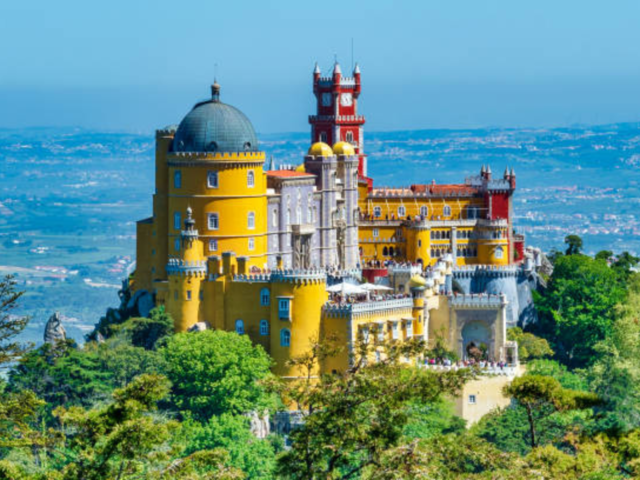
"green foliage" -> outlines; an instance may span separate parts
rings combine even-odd
[[[203,332],[182,333],[171,336],[159,351],[165,361],[165,372],[174,385],[172,399],[178,409],[189,411],[195,419],[205,422],[215,415],[220,415],[224,413],[241,414],[254,410],[261,411],[272,406],[272,400],[260,382],[270,377],[271,360],[261,346],[254,346],[248,337],[229,332],[208,330]]]
[[[131,327],[132,344],[137,347],[142,347],[148,350],[154,349],[159,342],[174,333],[174,322],[170,315],[164,310],[164,306],[151,310],[150,314],[150,318],[134,318],[129,320]]]
[[[186,445],[185,454],[190,455],[197,451],[223,449],[228,452],[227,465],[238,469],[244,472],[252,479],[268,479],[273,478],[273,472],[275,465],[275,451],[273,446],[269,441],[257,439],[250,430],[249,419],[244,416],[225,413],[220,416],[214,416],[207,422],[203,424],[192,420],[187,420],[182,424],[179,436]]]
[[[614,306],[625,300],[624,280],[617,270],[609,268],[604,260],[596,260],[582,255],[560,256],[556,261],[554,271],[544,296],[536,295],[536,305],[540,319],[535,332],[548,339],[556,353],[556,357],[564,364],[572,368],[585,366],[592,362],[595,357],[595,345],[606,338],[610,334],[615,316]]]
[[[520,360],[524,362],[534,359],[542,358],[553,355],[553,351],[549,345],[548,341],[533,334],[528,332],[524,332],[520,327],[512,327],[507,332],[507,339],[518,342],[518,355]]]
[[[567,245],[566,255],[576,255],[581,254],[583,246],[583,241],[580,236],[574,235],[569,235],[565,237],[564,243]]]
[[[12,313],[18,306],[18,301],[24,292],[17,291],[15,277],[11,275],[6,275],[0,282],[0,367],[20,357],[27,351],[29,347],[15,341],[15,337],[23,331],[30,320],[26,317],[17,316]]]
[[[408,438],[415,439],[427,439],[446,434],[455,433],[464,433],[466,421],[454,414],[453,404],[449,401],[443,399],[428,403],[412,402],[408,404],[406,410],[407,418],[407,422],[403,430],[403,435]]]
[[[554,360],[548,359],[538,359],[527,364],[527,373],[534,375],[541,375],[551,377],[555,379],[560,383],[562,387],[575,390],[588,391],[589,387],[588,383],[583,371],[577,370],[570,372],[567,367]]]

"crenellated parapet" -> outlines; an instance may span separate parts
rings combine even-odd
[[[283,269],[272,272],[270,276],[270,281],[273,282],[287,283],[306,284],[313,284],[326,283],[327,277],[325,270],[315,269],[309,269],[305,270],[301,269]]]
[[[206,261],[187,261],[176,258],[169,258],[166,269],[168,275],[201,276],[206,276],[207,270]]]
[[[471,278],[481,276],[495,278],[503,278],[516,277],[523,273],[524,273],[523,267],[518,265],[509,265],[505,266],[493,265],[467,265],[465,266],[458,266],[453,268],[453,274],[455,278]]]
[[[506,295],[502,294],[498,295],[476,294],[452,294],[448,296],[449,304],[451,307],[460,308],[472,308],[476,309],[480,308],[493,309],[500,308],[508,303]]]
[[[236,165],[252,165],[264,163],[265,159],[265,153],[259,151],[255,152],[249,151],[244,152],[172,152],[167,155],[167,165],[173,167],[196,166],[210,166],[211,162],[222,163],[226,163]]]

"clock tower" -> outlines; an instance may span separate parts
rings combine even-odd
[[[353,77],[342,77],[340,65],[336,62],[331,76],[322,77],[317,62],[313,74],[313,89],[316,99],[316,114],[308,117],[311,125],[311,143],[322,142],[332,145],[338,142],[344,141],[352,144],[359,158],[358,171],[360,177],[367,177],[367,164],[363,141],[363,126],[365,122],[365,117],[357,114],[357,103],[361,88],[359,67],[356,63],[353,73]]]

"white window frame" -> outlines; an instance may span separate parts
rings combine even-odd
[[[207,214],[207,222],[208,230],[218,230],[219,228],[219,214],[216,212],[211,212]]]
[[[472,405],[475,405],[477,402],[477,398],[475,394],[470,394],[468,397],[468,403]]]
[[[429,217],[428,216],[428,207],[426,206],[421,206],[420,209],[420,215],[425,218]]]
[[[272,211],[272,226],[276,228],[278,227],[278,211],[275,207]]]
[[[270,304],[270,290],[267,288],[262,288],[260,292],[260,305],[263,306],[269,306]]]
[[[374,228],[372,231],[372,237],[374,238],[378,238],[379,236],[379,230],[378,228]]]
[[[210,252],[214,252],[218,250],[218,240],[216,239],[210,239],[209,242],[209,250]]]
[[[406,215],[406,208],[404,205],[400,205],[399,207],[398,205],[397,211],[398,217],[405,217]]]
[[[504,249],[500,246],[495,249],[494,255],[496,259],[503,259],[504,255]]]
[[[254,188],[255,186],[255,175],[254,170],[248,170],[247,175],[247,187],[250,188]]]
[[[251,251],[255,250],[255,239],[252,237],[251,236],[248,240],[248,250]]]
[[[452,209],[450,205],[446,205],[446,203],[443,207],[443,216],[446,217],[451,217],[452,215]]]
[[[255,212],[251,212],[248,212],[247,221],[247,228],[251,230],[255,229]]]
[[[393,321],[395,322],[392,322],[392,339],[396,340],[399,339],[399,324],[397,321]]]
[[[408,339],[409,338],[413,336],[413,320],[407,320],[405,327],[406,331],[406,335]]]
[[[290,329],[286,328],[282,328],[280,331],[280,346],[283,347],[290,347],[291,345],[291,333]]]
[[[207,188],[214,189],[220,188],[219,187],[219,172],[217,171],[208,171],[207,174]],[[212,179],[214,179],[213,183]]]
[[[382,211],[380,206],[375,206],[373,209],[373,214],[374,218],[380,218],[382,215]]]
[[[348,130],[345,134],[345,139],[348,143],[352,144],[353,142],[353,132],[349,131]]]

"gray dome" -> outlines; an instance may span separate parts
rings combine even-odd
[[[258,140],[251,122],[241,111],[230,105],[225,104],[219,101],[219,85],[214,84],[212,88],[212,96],[211,100],[198,103],[193,108],[185,117],[180,124],[174,136],[172,151],[177,152],[252,152],[258,151]]]

